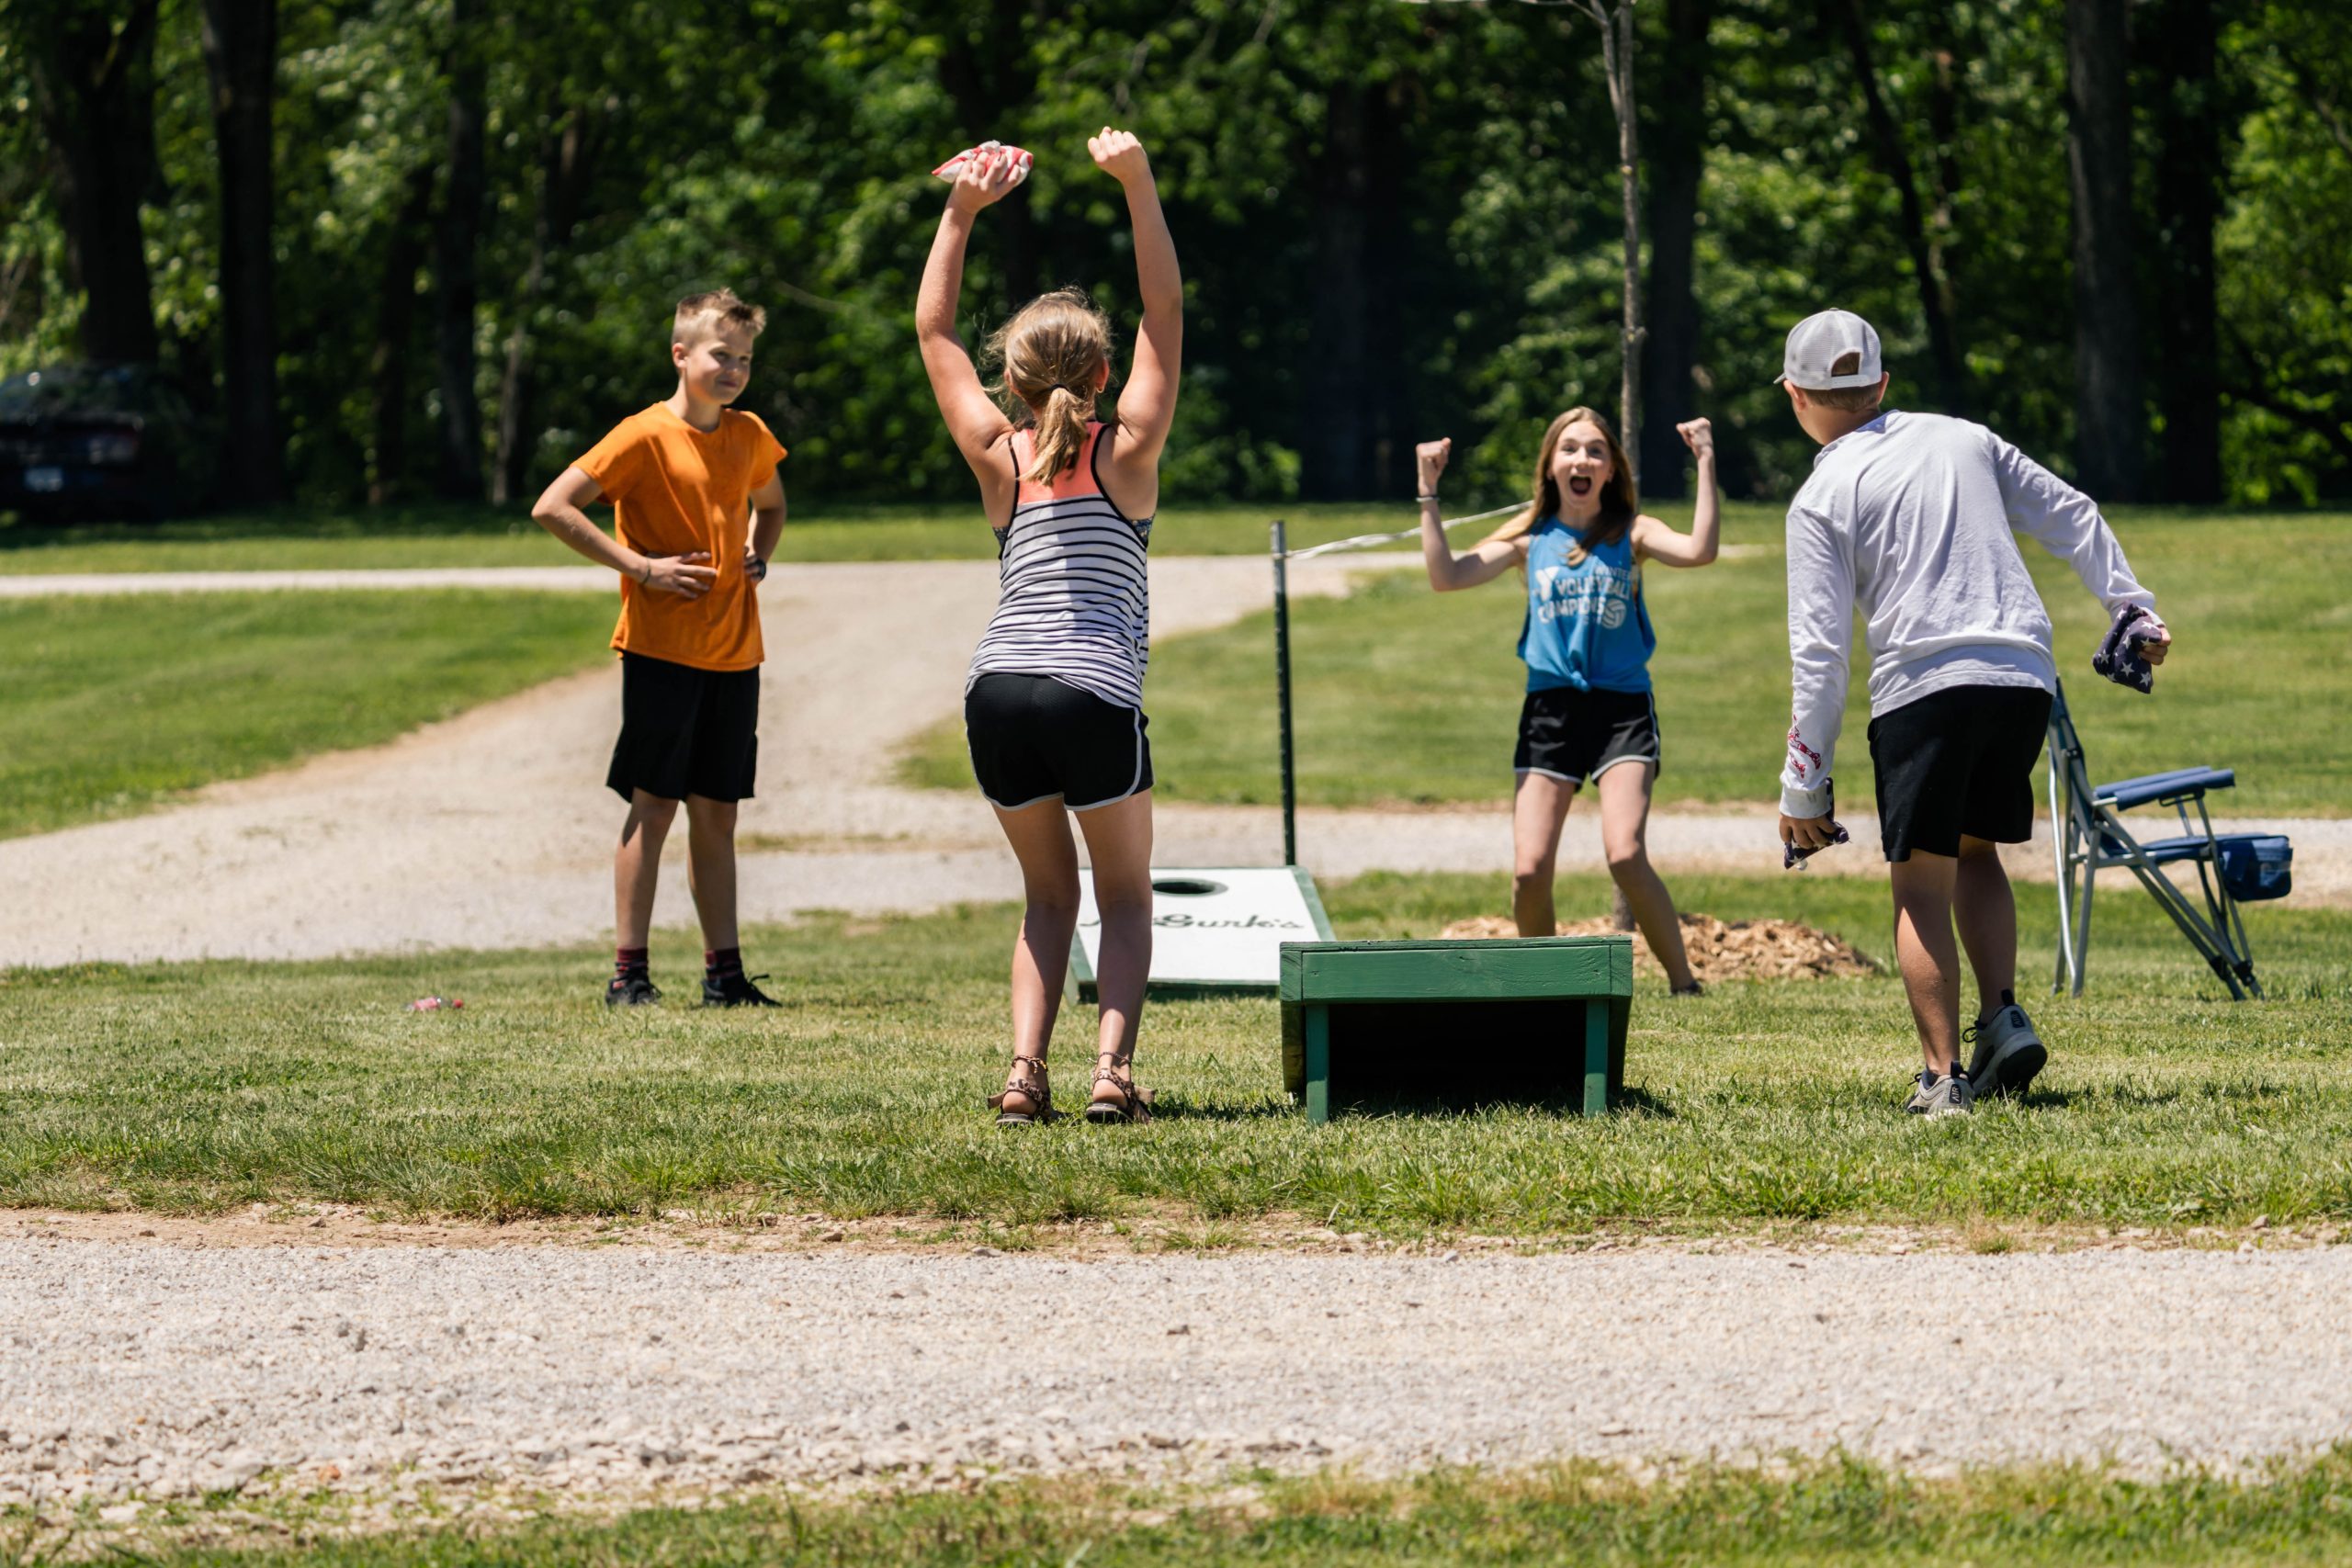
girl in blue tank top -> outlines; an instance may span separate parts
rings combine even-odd
[[[1517,651],[1528,667],[1527,690],[1533,692],[1558,688],[1629,693],[1650,691],[1647,663],[1657,641],[1641,593],[1640,573],[1630,528],[1612,539],[1592,541],[1554,515],[1538,521],[1524,536],[1527,611]]]
[[[1526,613],[1517,649],[1528,671],[1514,768],[1514,915],[1521,936],[1549,936],[1558,930],[1553,890],[1561,832],[1575,793],[1589,779],[1600,797],[1603,843],[1610,870],[1649,949],[1664,967],[1675,994],[1697,992],[1673,901],[1645,855],[1646,818],[1662,753],[1647,663],[1657,642],[1644,599],[1641,568],[1646,560],[1675,567],[1702,567],[1716,557],[1720,520],[1711,428],[1703,418],[1676,427],[1697,459],[1699,498],[1689,535],[1640,513],[1630,467],[1606,417],[1581,406],[1559,415],[1544,436],[1530,507],[1473,548],[1456,555],[1444,535],[1436,489],[1450,455],[1450,438],[1418,446],[1423,554],[1433,589],[1447,592],[1476,586],[1518,565],[1525,574]]]

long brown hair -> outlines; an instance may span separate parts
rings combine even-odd
[[[1563,433],[1577,423],[1589,422],[1601,433],[1610,458],[1611,475],[1603,488],[1598,529],[1571,546],[1568,564],[1577,564],[1591,546],[1615,543],[1630,530],[1639,512],[1637,490],[1631,468],[1611,422],[1598,410],[1578,405],[1561,413],[1548,425],[1536,460],[1530,507],[1496,529],[1489,540],[1514,540],[1525,535],[1541,520],[1559,514],[1560,494],[1552,472],[1554,461]]]
[[[1041,296],[1019,310],[988,340],[988,349],[1002,367],[995,390],[1009,417],[1035,427],[1032,461],[1024,479],[1047,484],[1076,464],[1085,443],[1086,426],[1095,414],[1099,380],[1109,361],[1112,331],[1107,316],[1079,288],[1066,288]]]

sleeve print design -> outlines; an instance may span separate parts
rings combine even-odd
[[[1793,724],[1786,736],[1788,746],[1788,765],[1794,781],[1800,787],[1808,788],[1817,787],[1816,782],[1822,763],[1821,754],[1805,744],[1798,728]]]

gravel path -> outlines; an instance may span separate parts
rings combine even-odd
[[[211,786],[183,804],[131,818],[0,842],[0,885],[37,891],[0,904],[0,956],[28,964],[204,957],[319,958],[352,953],[594,942],[608,935],[615,801],[600,784],[618,720],[618,671],[609,664],[419,730],[383,747],[329,755],[267,776]],[[762,795],[744,806],[743,914],[775,920],[817,908],[874,914],[1019,897],[1017,868],[976,793],[901,790],[887,783],[899,747],[959,706],[963,667],[995,601],[992,561],[785,564],[762,591],[770,659],[763,694]],[[1510,864],[1510,825],[1496,809],[1301,812],[1300,858],[1320,876],[1348,876],[1372,869],[1495,871]],[[611,590],[596,568],[124,575],[86,580],[107,590],[471,584]],[[1228,623],[1268,602],[1267,565],[1255,558],[1168,558],[1152,563],[1155,630],[1163,637]],[[1653,817],[1651,853],[1666,871],[1756,871],[1779,865],[1770,816],[1763,811],[1667,812]],[[1280,861],[1279,814],[1270,808],[1166,806],[1157,815],[1159,864],[1270,864]],[[2352,904],[2352,820],[2270,820],[2295,839],[2297,904]],[[1295,563],[1293,592],[1330,595],[1397,560],[1361,556]],[[1813,874],[1883,876],[1871,822],[1856,820],[1856,844],[1815,861]],[[691,924],[682,833],[673,835],[657,922]],[[1597,814],[1576,811],[1563,838],[1565,864],[1601,864]],[[85,579],[0,578],[0,592],[73,592]],[[2050,878],[2046,838],[2011,857],[2020,877]]]
[[[636,1248],[236,1248],[0,1239],[0,1503],[74,1491],[171,1493],[248,1483],[266,1469],[367,1488],[401,1465],[441,1482],[513,1479],[571,1494],[989,1467],[1196,1473],[1241,1463],[1401,1469],[1443,1461],[1516,1465],[1567,1455],[1753,1457],[1839,1447],[1924,1472],[1974,1461],[2109,1458],[2140,1471],[2305,1452],[2352,1431],[2352,1251],[2099,1253],[2000,1257],[1653,1253],[1424,1258],[1252,1254],[1088,1262],[1009,1256],[721,1255]],[[1119,1325],[1106,1358],[1089,1325]],[[1007,1383],[1012,1351],[1035,1382]]]

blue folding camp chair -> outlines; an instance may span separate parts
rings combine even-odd
[[[2049,790],[2056,852],[2061,932],[2052,993],[2071,983],[2073,995],[2082,993],[2087,959],[2094,877],[2099,870],[2129,868],[2226,986],[2234,1001],[2262,995],[2250,956],[2239,903],[2282,897],[2291,890],[2291,846],[2282,835],[2216,835],[2206,810],[2207,794],[2234,786],[2234,771],[2207,767],[2179,770],[2093,786],[2089,784],[2079,738],[2072,723],[2062,687],[2052,703],[2048,729]],[[2149,804],[2176,808],[2183,832],[2176,837],[2141,840],[2123,822],[2121,813]],[[2170,864],[2194,864],[2205,908],[2201,911],[2159,868]]]

